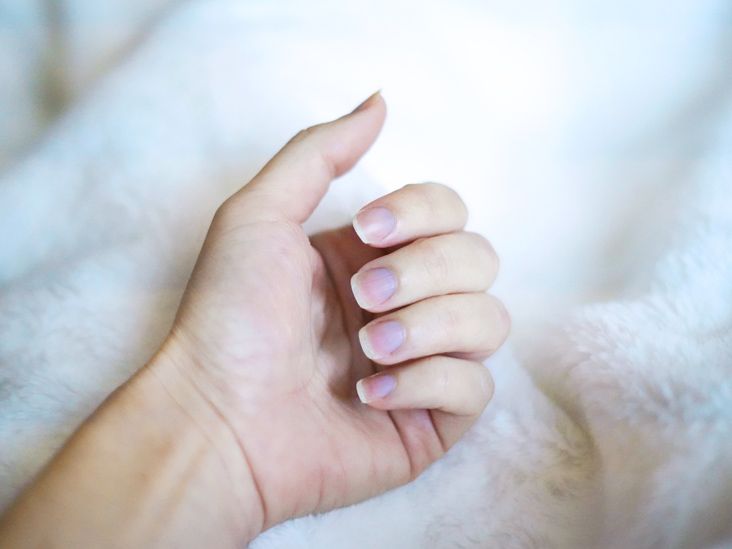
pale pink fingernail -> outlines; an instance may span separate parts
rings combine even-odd
[[[393,375],[381,373],[359,380],[356,385],[357,393],[361,402],[368,403],[386,397],[395,389],[397,384],[396,379]]]
[[[360,239],[366,244],[377,243],[383,240],[393,232],[396,226],[396,218],[387,208],[381,207],[372,207],[361,211],[356,215],[353,221],[354,228]]]
[[[359,337],[362,348],[367,357],[374,360],[382,358],[391,354],[401,346],[405,339],[405,331],[401,323],[394,321],[385,321],[375,323],[363,328],[359,333]]]
[[[391,270],[384,268],[375,268],[354,274],[351,280],[352,291],[360,307],[365,308],[381,304],[390,298],[395,292],[397,288],[397,281],[396,277]]]

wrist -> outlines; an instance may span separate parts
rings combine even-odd
[[[81,427],[0,520],[0,545],[18,547],[75,547],[104,546],[139,547],[157,546],[184,547],[241,547],[261,531],[265,516],[256,486],[234,438],[192,387],[186,384],[165,352],[161,352],[128,382],[112,394]]]
[[[264,529],[266,516],[263,501],[243,448],[233,430],[216,407],[199,388],[194,381],[192,367],[185,356],[171,342],[166,342],[153,358],[129,383],[129,390],[138,393],[138,397],[147,402],[157,402],[156,407],[164,408],[166,415],[176,415],[177,434],[169,433],[165,435],[173,442],[187,440],[202,454],[196,466],[203,470],[196,471],[202,479],[199,489],[203,490],[210,505],[209,512],[216,513],[216,517],[226,517],[224,527],[230,530],[239,543],[250,541]]]

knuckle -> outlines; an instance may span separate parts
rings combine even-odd
[[[311,151],[309,157],[313,163],[313,172],[320,172],[325,177],[332,180],[336,177],[336,165],[334,160],[320,148],[313,146]]]
[[[479,382],[475,384],[479,391],[479,411],[481,411],[494,395],[494,384],[493,379],[488,369],[483,364],[476,362],[475,367],[476,376]]]
[[[433,184],[425,183],[420,184],[407,184],[404,188],[410,195],[410,201],[413,202],[422,214],[432,219],[438,216],[442,209],[442,203],[438,199],[434,191]]]
[[[227,199],[219,205],[214,214],[214,218],[220,218],[226,215],[231,208],[231,198]]]
[[[473,357],[482,359],[494,353],[503,343],[507,338],[510,328],[510,318],[504,305],[496,298],[490,294],[482,293],[475,296],[479,301],[475,315],[479,320],[475,323],[479,330],[476,347],[473,351]]]
[[[234,216],[235,202],[232,196],[223,202],[216,210],[213,217],[212,225],[221,226],[225,226],[229,224]]]
[[[440,307],[437,319],[437,327],[442,337],[443,341],[448,342],[452,340],[455,333],[460,333],[463,323],[463,317],[462,308],[448,300],[444,306]]]
[[[404,186],[401,190],[407,194],[411,203],[424,215],[432,219],[438,219],[445,216],[446,212],[452,215],[453,211],[457,211],[458,219],[462,225],[466,222],[468,213],[466,205],[456,191],[445,184],[433,182],[427,182],[423,183],[411,183]]]
[[[315,173],[322,173],[325,178],[334,179],[336,175],[336,166],[334,160],[324,151],[319,139],[314,138],[320,131],[321,125],[317,125],[300,131],[297,135],[296,138],[303,153],[303,162],[306,162],[308,171]]]
[[[445,249],[432,239],[420,239],[419,244],[420,252],[423,258],[423,267],[428,277],[433,284],[443,285],[449,277],[450,271],[450,262],[447,256]]]
[[[466,237],[470,240],[471,247],[475,249],[476,255],[470,257],[475,257],[480,260],[485,270],[497,271],[499,266],[499,257],[495,249],[489,240],[479,233],[471,232],[465,232]]]
[[[497,263],[499,259],[497,252],[489,240],[479,233],[473,232],[466,232],[465,234],[472,239],[474,246],[478,249],[480,254],[489,259],[493,263]]]
[[[315,173],[322,172],[326,178],[334,179],[336,175],[336,168],[334,160],[323,150],[321,141],[318,137],[324,124],[319,124],[299,131],[290,142],[296,145],[302,151],[303,161],[309,163],[309,170]]]
[[[309,138],[318,133],[320,125],[314,125],[301,129],[293,138],[290,142],[297,143],[309,140]]]
[[[443,197],[452,195],[457,196],[457,194],[452,188],[445,184],[437,182],[429,181],[430,182],[425,182],[419,185],[424,189],[424,191],[434,195],[440,195]]]
[[[486,294],[490,298],[491,306],[491,316],[495,319],[496,333],[499,345],[503,343],[509,335],[511,327],[511,318],[509,313],[503,302],[493,296]]]
[[[450,369],[443,364],[440,364],[437,372],[435,378],[435,387],[436,395],[448,395],[449,393],[451,383],[450,381],[451,377],[451,373]]]
[[[451,187],[440,183],[428,183],[430,193],[433,197],[433,200],[443,205],[443,207],[449,207],[454,205],[458,210],[462,220],[466,220],[468,215],[467,206],[458,192]]]
[[[478,315],[483,319],[494,317],[494,310],[496,298],[490,294],[486,293],[477,293],[472,296],[476,304]]]

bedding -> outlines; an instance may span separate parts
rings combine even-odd
[[[280,524],[250,544],[255,548],[339,547],[732,547],[732,143],[732,7],[725,1],[665,2],[490,1],[310,2],[135,0],[0,1],[0,340],[0,508],[6,506],[86,416],[113,390],[148,359],[165,336],[213,212],[223,199],[246,182],[280,145],[300,128],[340,115],[380,86],[390,111],[380,140],[359,166],[337,183],[308,225],[311,232],[343,223],[367,200],[413,181],[437,180],[457,188],[471,209],[469,228],[489,237],[503,259],[495,290],[513,314],[513,333],[507,346],[487,361],[496,380],[495,397],[468,435],[416,481],[358,505]]]

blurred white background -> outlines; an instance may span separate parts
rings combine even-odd
[[[302,126],[339,115],[376,88],[382,88],[391,110],[385,133],[363,166],[375,183],[392,189],[409,181],[438,180],[455,186],[471,201],[475,228],[489,234],[514,270],[528,294],[558,292],[562,299],[608,296],[637,267],[638,251],[625,230],[644,231],[635,221],[649,216],[649,206],[676,193],[692,163],[709,144],[708,130],[721,116],[732,87],[732,45],[729,2],[723,0],[618,2],[582,1],[391,1],[355,2],[116,0],[2,1],[0,39],[0,161],[8,167],[65,114],[91,102],[102,87],[115,97],[114,113],[101,114],[95,132],[84,133],[87,163],[95,146],[108,155],[110,147],[153,149],[162,166],[205,146],[219,166],[206,168],[214,174],[227,170],[240,184],[289,135]],[[74,185],[66,185],[61,193],[74,193]],[[142,162],[130,154],[123,163]],[[161,165],[158,185],[167,179]]]

